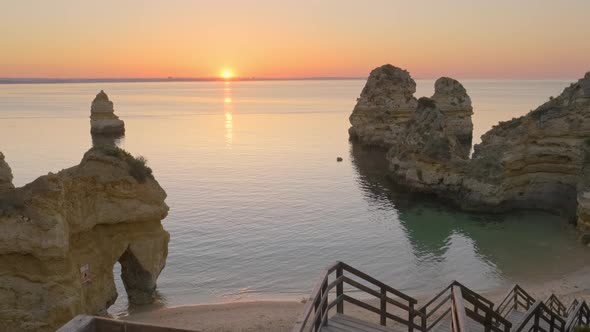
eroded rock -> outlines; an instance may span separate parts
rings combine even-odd
[[[561,95],[547,102],[525,116],[499,124],[482,136],[482,142],[474,147],[473,159],[465,159],[463,154],[437,154],[451,158],[429,158],[427,144],[435,144],[444,152],[455,144],[448,133],[456,132],[456,128],[448,118],[443,119],[437,114],[433,118],[416,117],[416,121],[422,121],[423,125],[415,125],[411,120],[406,127],[404,137],[395,144],[388,154],[393,180],[413,190],[435,194],[446,200],[450,200],[467,210],[490,211],[503,211],[511,209],[538,209],[561,213],[567,216],[575,216],[579,201],[585,202],[585,190],[580,195],[578,186],[585,178],[582,172],[585,163],[583,147],[590,134],[590,99],[585,97],[584,78],[565,89]],[[434,104],[434,108],[447,107],[439,99]],[[583,215],[581,225],[587,220]],[[409,149],[414,152],[404,154]],[[408,144],[409,139],[415,144]]]
[[[366,145],[388,148],[397,140],[397,136],[403,131],[403,127],[417,108],[417,100],[413,95],[416,90],[416,84],[407,71],[391,65],[384,65],[373,70],[370,74],[366,84],[349,119],[352,126],[349,130],[350,139],[357,140]]]
[[[446,127],[448,127],[448,132],[456,136],[462,148],[462,156],[468,159],[472,145],[473,125],[472,121],[473,109],[471,103],[471,99],[462,84],[452,78],[446,77],[441,77],[435,83],[435,92],[431,99],[435,102],[437,107],[445,116]]]
[[[114,110],[113,102],[109,100],[107,95],[102,89],[96,96],[91,105],[91,133],[94,135],[119,136],[123,135],[125,132],[124,122],[115,115]]]
[[[52,331],[79,313],[94,314],[105,311],[117,298],[113,275],[113,265],[120,261],[123,272],[122,276],[131,303],[144,303],[152,301],[157,277],[165,265],[169,235],[163,228],[161,222],[167,215],[168,207],[165,203],[166,194],[142,162],[134,163],[131,156],[118,149],[94,148],[85,154],[79,165],[41,177],[23,187],[7,190],[0,193],[0,259],[0,322],[3,331]]]
[[[0,191],[1,191],[14,188],[13,184],[12,183],[13,178],[12,171],[9,165],[6,163],[4,155],[0,151]]]
[[[585,159],[585,163],[582,172],[582,176],[578,185],[578,192],[577,201],[578,205],[577,212],[577,227],[580,232],[580,238],[584,244],[590,244],[590,139],[586,139],[583,148]]]

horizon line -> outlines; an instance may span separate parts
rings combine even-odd
[[[357,76],[322,76],[300,77],[237,77],[229,79],[214,77],[171,77],[140,77],[118,78],[114,77],[106,78],[56,78],[34,77],[0,77],[0,84],[55,84],[78,83],[131,83],[154,82],[229,82],[252,81],[277,81],[300,80],[366,80],[368,76],[363,77]],[[578,80],[575,78],[459,78],[459,80],[512,80],[535,81]],[[435,80],[438,78],[418,77],[413,80]]]

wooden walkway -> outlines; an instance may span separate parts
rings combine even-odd
[[[515,285],[498,305],[456,281],[452,283],[426,303],[419,307],[417,300],[342,262],[336,262],[324,270],[314,288],[302,315],[291,332],[475,332],[572,332],[577,326],[590,324],[590,309],[586,302],[575,300],[568,308],[553,294],[544,301],[536,300],[518,285]],[[346,315],[343,308],[345,302],[359,307],[380,317],[380,325]],[[368,302],[359,298],[359,291],[378,300],[378,306],[374,305],[375,301]]]

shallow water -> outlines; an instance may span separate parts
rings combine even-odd
[[[343,260],[402,290],[425,291],[439,288],[455,278],[474,288],[491,289],[516,281],[537,281],[559,278],[590,261],[589,250],[575,242],[575,229],[560,217],[529,211],[498,215],[464,213],[423,198],[416,198],[395,190],[384,176],[386,166],[382,153],[351,145],[347,139],[348,117],[364,83],[364,80],[314,81],[133,83],[0,85],[0,146],[13,170],[16,185],[23,185],[44,174],[77,164],[91,144],[88,118],[91,99],[103,88],[115,103],[116,113],[126,121],[127,135],[119,144],[134,154],[147,157],[157,179],[168,194],[170,213],[163,223],[171,235],[167,265],[159,279],[158,287],[162,305],[174,305],[260,299],[298,299],[306,295],[321,269],[332,261]],[[474,104],[475,140],[497,122],[524,114],[561,91],[570,82],[556,81],[464,81]],[[126,312],[127,304],[120,282],[117,277],[121,297],[111,309],[114,314]],[[432,95],[434,81],[418,81],[417,96]],[[344,162],[336,163],[336,156],[344,157]]]

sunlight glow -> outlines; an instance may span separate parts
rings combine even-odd
[[[222,78],[227,79],[231,79],[233,76],[233,71],[232,73],[231,69],[223,69],[221,74]]]

